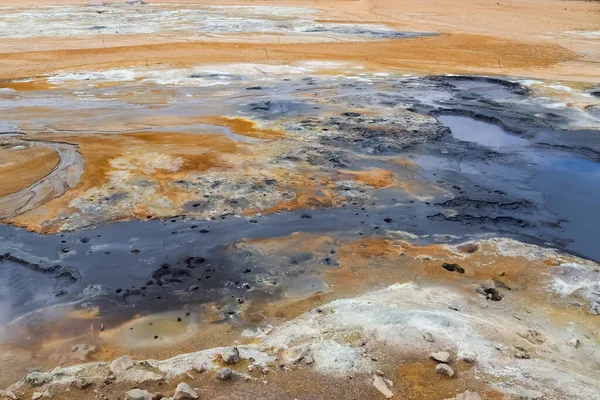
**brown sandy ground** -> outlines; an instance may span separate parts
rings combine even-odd
[[[487,1],[475,4],[462,0],[444,1],[412,1],[374,0],[348,1],[302,1],[282,0],[245,2],[217,1],[189,1],[190,4],[259,4],[304,6],[318,8],[325,12],[323,19],[333,21],[386,23],[405,30],[442,32],[441,37],[373,43],[319,43],[275,45],[278,39],[262,44],[243,44],[254,39],[242,35],[232,43],[187,43],[187,39],[158,37],[149,37],[114,35],[113,45],[100,42],[96,39],[69,38],[32,40],[30,45],[20,45],[18,50],[12,50],[11,40],[0,41],[1,58],[0,77],[11,78],[40,75],[60,70],[94,69],[155,63],[186,65],[210,62],[266,61],[287,62],[303,59],[338,59],[365,62],[374,68],[395,68],[408,71],[430,73],[478,73],[535,77],[596,82],[599,78],[597,65],[600,60],[599,40],[569,33],[579,31],[597,31],[600,27],[600,7],[597,2],[542,0],[528,0],[501,2]],[[50,48],[67,50],[29,51],[47,41]],[[49,4],[43,1],[33,1],[32,4]]]
[[[55,167],[58,163],[59,159],[57,152],[52,149],[22,142],[16,143],[13,141],[5,140],[0,142],[0,184],[0,196],[4,196],[13,193],[17,192],[28,187],[33,183],[49,174]]]

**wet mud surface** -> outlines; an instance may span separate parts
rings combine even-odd
[[[600,262],[596,238],[600,233],[600,218],[595,201],[600,193],[600,121],[582,109],[551,106],[523,83],[507,79],[450,76],[412,77],[344,71],[345,65],[328,66],[337,73],[318,73],[301,66],[281,73],[250,66],[231,71],[181,70],[169,73],[146,70],[109,71],[92,76],[69,74],[47,78],[48,88],[0,93],[0,114],[20,140],[49,144],[62,158],[53,172],[28,188],[0,200],[4,221],[47,233],[41,234],[10,225],[0,225],[0,316],[6,340],[25,346],[56,329],[58,336],[79,335],[91,328],[85,323],[71,326],[68,335],[57,321],[73,310],[99,310],[103,324],[112,328],[137,316],[188,310],[177,318],[198,318],[200,306],[212,307],[214,324],[230,323],[240,329],[252,326],[244,312],[245,303],[302,298],[329,290],[323,275],[340,267],[340,243],[399,236],[415,245],[462,242],[469,239],[500,236],[555,248]],[[266,251],[254,242],[300,234],[328,236],[317,248],[289,247],[277,253]],[[133,150],[126,154],[91,146],[98,136],[103,143],[126,139]],[[174,144],[183,136],[208,142],[186,152]],[[122,341],[158,340],[152,330]],[[447,262],[442,268],[449,273],[464,274],[462,266]],[[189,332],[167,324],[158,330],[184,336]],[[32,330],[27,338],[19,337],[24,328],[44,324],[46,332]],[[85,173],[96,164],[103,173],[92,178]],[[85,189],[68,190],[82,180]],[[65,122],[62,113],[71,109],[71,118]],[[99,162],[91,156],[99,150]]]

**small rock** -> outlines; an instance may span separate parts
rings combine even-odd
[[[388,386],[388,382],[381,377],[377,375],[374,375],[373,380],[373,386],[380,392],[388,399],[394,397],[394,394]]]
[[[206,371],[206,367],[204,364],[200,363],[193,365],[192,370],[193,370],[198,373],[202,373]]]
[[[451,377],[454,375],[454,371],[453,370],[449,365],[445,364],[441,363],[443,364],[439,364],[436,366],[436,370],[437,374],[444,375]]]
[[[151,394],[148,391],[139,389],[134,389],[127,392],[126,392],[125,396],[125,400],[151,400],[152,398]]]
[[[450,361],[450,355],[448,352],[444,351],[439,351],[441,352],[436,352],[431,354],[430,357],[436,361],[443,363],[449,363]]]
[[[157,392],[152,395],[152,400],[160,400],[164,398],[165,398],[164,394],[160,392]]]
[[[222,358],[225,363],[231,365],[238,363],[240,360],[239,352],[236,346],[231,348],[229,348],[222,352]]]
[[[254,369],[256,369],[260,371],[262,373],[266,375],[269,371],[269,369],[266,364],[261,362],[262,363],[254,363],[249,366],[248,367],[248,372],[253,372]]]
[[[423,337],[427,342],[434,342],[434,339],[431,333],[428,332],[424,334]]]
[[[310,355],[305,356],[303,361],[304,361],[305,364],[309,365],[313,363],[314,362],[314,358],[309,354]]]
[[[43,394],[42,392],[34,392],[32,395],[32,400],[37,400],[42,398]]]
[[[573,338],[567,342],[568,344],[569,345],[575,348],[578,348],[580,346],[580,342],[577,338]]]
[[[42,372],[30,372],[25,379],[26,382],[33,386],[41,386],[52,381],[53,377],[51,374]]]
[[[227,368],[222,368],[216,372],[216,379],[222,381],[224,381],[232,379],[233,373],[233,371],[231,369]]]
[[[125,371],[128,369],[133,367],[134,365],[133,361],[130,356],[125,355],[114,360],[110,365],[110,371],[114,373],[115,374]]]
[[[443,262],[442,267],[448,271],[452,272],[456,272],[462,274],[466,273],[465,272],[464,268],[462,268],[459,264],[449,263],[444,263]]]
[[[193,388],[190,387],[187,383],[183,382],[181,382],[177,387],[175,391],[174,397],[174,400],[185,400],[198,399],[198,395]]]

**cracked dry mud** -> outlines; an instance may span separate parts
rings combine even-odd
[[[464,32],[440,33],[440,22],[425,13],[409,24],[391,2],[358,1],[342,10],[337,2],[241,6],[224,1],[216,4],[124,4],[3,7],[0,30],[4,55],[23,75],[8,71],[0,85],[0,371],[0,398],[117,399],[154,394],[155,398],[186,398],[182,390],[204,398],[331,399],[595,399],[600,397],[600,264],[599,238],[600,148],[597,77],[576,66],[575,52],[555,43],[521,41],[467,22]],[[444,49],[450,39],[482,61],[508,41],[515,50],[513,65],[491,74],[488,66],[464,57],[445,67],[423,65],[418,75],[403,60],[416,50]],[[157,51],[163,42],[174,46],[164,56],[173,62],[128,63],[119,40],[135,52]],[[110,39],[109,47],[82,65],[69,64],[97,38]],[[184,47],[209,49],[216,42],[214,61],[180,53]],[[549,29],[561,2],[547,1],[545,29]],[[528,52],[546,60],[544,70],[532,60],[519,64],[518,55]],[[594,40],[579,35],[576,44],[596,57]],[[242,56],[259,48],[267,60]],[[48,59],[45,69],[36,70],[40,57]],[[592,23],[580,16],[579,22],[592,32]],[[595,10],[577,2],[576,12]],[[476,13],[499,12],[500,4]],[[540,33],[521,28],[529,39]]]

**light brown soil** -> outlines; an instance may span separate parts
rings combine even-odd
[[[0,71],[3,78],[14,78],[50,73],[59,70],[97,69],[111,67],[165,63],[180,65],[220,62],[288,62],[305,59],[345,60],[365,63],[374,68],[395,68],[408,71],[431,73],[482,73],[554,78],[595,82],[599,81],[600,44],[598,40],[578,36],[572,37],[567,32],[600,30],[600,7],[597,2],[546,0],[527,0],[478,3],[475,7],[470,1],[454,0],[441,2],[412,0],[400,2],[394,0],[326,1],[303,1],[281,0],[274,2],[256,0],[252,4],[304,6],[318,8],[324,11],[324,19],[333,21],[386,23],[406,30],[438,32],[443,36],[419,39],[372,43],[317,43],[276,45],[276,36],[267,43],[245,44],[242,36],[229,43],[187,42],[186,38],[158,36],[149,37],[114,35],[105,48],[97,39],[58,39],[48,38],[29,40],[30,44],[14,49],[14,40],[0,41],[3,62]],[[249,4],[245,2],[223,0],[206,2],[192,0],[184,3],[205,4]],[[44,0],[33,0],[32,4],[54,4]],[[41,43],[47,43],[46,48],[56,49],[45,51]],[[255,40],[249,36],[247,42]]]
[[[13,146],[23,146],[24,142],[20,142],[0,147],[0,196],[4,196],[13,193],[17,192],[28,187],[35,182],[47,175],[55,168],[59,161],[58,153],[52,149],[42,146],[32,145],[22,149],[15,150]]]

